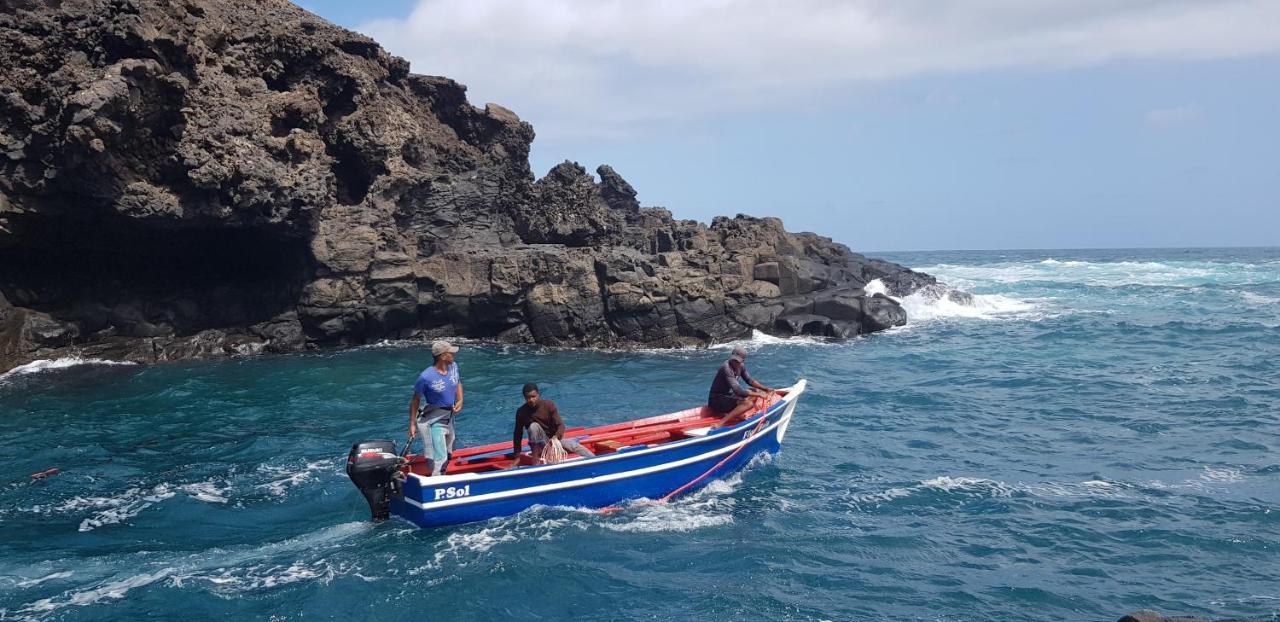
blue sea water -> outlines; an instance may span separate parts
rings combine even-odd
[[[420,344],[389,344],[336,353],[264,357],[143,367],[64,360],[33,364],[0,376],[0,619],[69,620],[208,618],[280,619],[949,620],[1111,620],[1140,607],[1213,617],[1280,616],[1280,249],[898,253],[888,256],[977,295],[972,305],[909,296],[910,326],[845,342],[758,337],[748,343],[754,375],[779,386],[803,377],[811,381],[779,455],[671,505],[636,505],[611,516],[573,508],[540,508],[509,518],[445,529],[417,530],[402,522],[368,523],[366,506],[341,471],[350,441],[404,435],[412,380],[430,357]],[[666,412],[698,403],[726,349],[625,352],[551,350],[470,344],[458,356],[468,398],[458,426],[462,445],[507,439],[522,382],[536,379],[573,425],[595,424]],[[33,484],[27,474],[51,467],[63,472]]]

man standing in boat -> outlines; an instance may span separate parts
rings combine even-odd
[[[423,439],[423,454],[431,459],[432,476],[441,474],[452,451],[455,437],[453,421],[455,415],[461,411],[463,406],[463,388],[454,356],[460,350],[446,341],[436,341],[432,344],[433,364],[421,372],[414,385],[414,393],[410,405],[409,444],[419,432]]]
[[[745,366],[746,350],[740,347],[735,347],[727,361],[718,369],[709,392],[708,405],[710,409],[718,414],[723,413],[723,418],[711,427],[716,428],[737,423],[737,419],[753,407],[753,398],[766,396],[775,391],[763,385],[750,376]]]
[[[544,449],[551,439],[557,439],[562,447],[583,457],[594,457],[593,453],[573,439],[564,439],[565,426],[554,401],[541,399],[538,386],[534,383],[526,383],[522,390],[525,401],[516,411],[513,439],[513,460],[509,468],[519,467],[522,458],[521,446],[524,430],[528,429],[531,454],[535,462],[540,458]]]

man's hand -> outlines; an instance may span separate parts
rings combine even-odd
[[[463,402],[460,400],[454,404],[451,410],[454,415],[458,413],[462,410],[463,406]]]
[[[416,435],[416,426],[411,422],[408,429],[408,436],[411,441]]]

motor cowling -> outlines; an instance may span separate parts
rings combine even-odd
[[[390,517],[389,504],[391,496],[400,494],[400,468],[403,460],[397,455],[395,442],[390,440],[358,442],[353,445],[348,457],[346,471],[353,484],[359,489],[369,504],[373,520],[378,521],[385,520]]]

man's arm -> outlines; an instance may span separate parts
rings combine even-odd
[[[412,438],[416,435],[416,418],[418,410],[420,397],[418,392],[415,389],[409,408],[409,437]]]
[[[520,424],[519,417],[517,417],[513,433],[513,459],[509,468],[513,468],[519,465],[522,452],[521,451],[521,446],[523,439],[523,428]]]
[[[464,397],[463,389],[463,385],[460,379],[457,384],[456,398],[455,403],[451,411],[456,414],[462,410]]]
[[[745,367],[742,368],[742,378],[746,380],[750,386],[766,393],[773,391],[755,380],[747,371]]]

